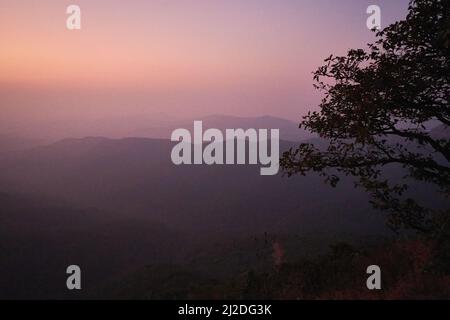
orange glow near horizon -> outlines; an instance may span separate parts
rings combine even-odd
[[[230,85],[237,82],[264,82],[273,77],[294,77],[301,69],[294,70],[289,62],[279,58],[298,59],[288,55],[291,53],[276,45],[286,46],[282,39],[268,33],[260,34],[255,30],[241,30],[239,34],[234,35],[232,30],[208,30],[200,24],[180,23],[175,12],[173,19],[175,23],[160,21],[160,30],[147,25],[145,29],[136,21],[123,25],[119,18],[114,19],[116,12],[104,13],[101,8],[89,5],[82,6],[82,30],[70,31],[65,28],[65,7],[63,3],[57,6],[44,6],[50,1],[43,1],[44,5],[28,7],[23,3],[6,9],[1,36],[4,47],[0,52],[0,82],[6,82],[41,86],[80,85],[95,86],[104,85],[108,86],[121,85],[129,86],[146,84],[146,86],[168,88]],[[291,47],[299,53],[298,44]],[[250,27],[257,22],[246,21]],[[150,23],[155,13],[149,15]]]
[[[82,100],[76,111],[81,114],[95,109],[100,116],[121,108],[115,101],[121,101],[124,112],[147,112],[165,112],[179,115],[225,113],[245,115],[274,114],[287,117],[300,114],[312,102],[317,100],[312,88],[311,72],[331,53],[341,54],[351,47],[364,45],[373,36],[365,27],[365,7],[369,1],[346,0],[339,4],[325,0],[315,1],[311,0],[297,1],[254,0],[204,1],[200,0],[168,1],[161,0],[145,1],[87,0],[67,1],[53,0],[31,1],[20,0],[14,1],[0,0],[0,93],[3,97],[0,107],[1,118],[8,119],[30,112],[43,113],[47,116],[67,110],[75,111],[58,101],[68,101],[68,106]],[[81,7],[82,29],[74,31],[66,30],[66,6],[75,3]],[[401,0],[402,5],[385,4],[393,9],[392,17],[404,12],[408,0]],[[106,94],[116,99],[101,100]],[[73,91],[77,92],[76,101],[72,101]]]

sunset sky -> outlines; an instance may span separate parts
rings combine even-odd
[[[227,114],[245,116],[274,115],[297,121],[307,110],[316,106],[320,98],[312,87],[311,73],[329,53],[344,54],[348,48],[362,47],[374,37],[366,27],[366,7],[372,3],[381,6],[383,26],[405,17],[408,0],[373,1],[369,0],[234,0],[215,1],[187,0],[182,1],[158,0],[132,1],[82,0],[65,1],[59,0],[0,0],[0,123],[4,128],[16,123],[47,120],[58,121],[126,114],[164,114],[181,117],[193,117],[211,114]],[[72,31],[66,29],[66,7],[71,4],[80,5],[82,15],[82,30]]]

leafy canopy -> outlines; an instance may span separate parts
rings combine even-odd
[[[320,104],[320,111],[307,113],[300,125],[328,141],[328,146],[324,149],[307,142],[285,153],[281,160],[281,166],[289,176],[314,171],[326,177],[326,181],[335,186],[339,180],[339,173],[356,177],[356,184],[369,192],[375,207],[389,212],[388,224],[395,230],[405,227],[427,234],[437,231],[442,223],[442,216],[448,223],[449,209],[431,209],[408,196],[408,188],[414,180],[430,183],[447,197],[450,192],[450,99],[450,0],[412,0],[409,6],[407,18],[391,25],[376,34],[376,41],[365,50],[361,49],[350,50],[346,56],[330,56],[314,73],[314,86],[325,94]],[[406,169],[402,179],[388,180],[386,172],[389,167]],[[430,122],[439,129],[430,131]]]

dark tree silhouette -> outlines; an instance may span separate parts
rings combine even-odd
[[[333,187],[338,183],[340,174],[357,177],[356,184],[370,192],[374,207],[388,211],[388,224],[394,229],[409,228],[428,235],[434,234],[450,223],[448,206],[437,208],[421,203],[410,194],[408,188],[414,180],[430,183],[443,195],[444,203],[447,203],[450,190],[450,99],[450,40],[450,0],[412,0],[409,6],[407,18],[393,24],[376,34],[376,42],[368,45],[367,49],[350,50],[346,56],[330,56],[314,74],[315,87],[325,93],[320,105],[320,111],[307,113],[300,125],[329,141],[327,148],[318,148],[311,144],[306,143],[285,153],[281,160],[281,166],[288,175],[305,174],[310,171],[319,172]],[[403,179],[386,179],[388,167],[396,169],[405,168]],[[439,126],[437,135],[430,131],[430,122]]]

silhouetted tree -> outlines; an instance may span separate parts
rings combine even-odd
[[[356,184],[366,189],[370,193],[374,207],[389,211],[388,223],[393,229],[410,228],[428,235],[434,234],[450,222],[448,206],[435,208],[421,204],[406,191],[413,180],[431,183],[447,200],[450,192],[450,139],[449,135],[450,115],[449,97],[450,93],[450,0],[412,0],[409,5],[407,18],[392,25],[377,33],[375,43],[369,44],[367,49],[350,50],[346,56],[330,56],[314,74],[315,87],[325,93],[320,105],[320,111],[307,113],[300,125],[329,141],[327,148],[318,148],[311,144],[306,143],[285,153],[281,160],[281,166],[288,175],[305,174],[310,171],[319,172],[333,187],[339,182],[339,173],[356,177]],[[389,166],[406,168],[404,177],[398,180],[386,178],[386,170]],[[429,129],[430,121],[439,126],[440,135],[434,135]]]

